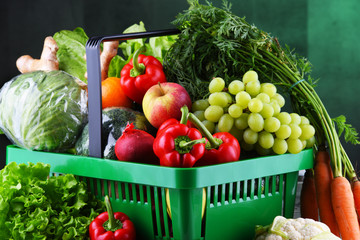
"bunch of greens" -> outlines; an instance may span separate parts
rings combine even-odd
[[[50,172],[50,166],[40,163],[17,164],[13,161],[0,171],[0,239],[88,239],[88,227],[92,220],[99,214],[105,210],[102,202],[98,200],[88,191],[85,183],[77,181],[72,174],[48,177]]]
[[[85,51],[85,47],[88,37],[82,28],[78,27],[72,31],[68,30],[62,30],[55,33],[53,37],[57,44],[59,48],[57,52],[57,58],[59,62],[59,70],[62,70],[78,78],[86,83],[87,79],[85,78],[86,68]]]
[[[121,51],[122,55],[118,55],[114,57],[110,63],[109,67],[108,76],[111,77],[120,77],[120,72],[123,66],[128,63],[131,59],[135,51],[144,46],[146,47],[146,51],[141,54],[155,56],[162,63],[165,55],[169,49],[175,42],[177,38],[177,35],[170,35],[168,36],[152,37],[148,39],[144,38],[127,40],[120,43],[119,48]],[[138,24],[134,24],[125,29],[123,33],[147,32],[144,24],[141,20]]]
[[[345,123],[345,117],[331,119],[318,95],[314,89],[315,83],[309,74],[311,70],[311,64],[307,59],[296,54],[286,46],[282,47],[277,39],[269,34],[246,22],[244,18],[239,17],[231,13],[231,5],[223,1],[223,8],[217,8],[207,1],[207,5],[200,4],[198,0],[189,0],[190,7],[184,12],[179,14],[173,22],[181,31],[176,42],[170,49],[164,59],[164,65],[168,79],[179,83],[187,89],[193,100],[206,95],[208,91],[208,84],[213,77],[221,77],[225,79],[227,84],[232,80],[241,78],[246,71],[252,69],[259,73],[259,80],[265,81],[280,85],[290,93],[294,111],[309,117],[317,133],[317,145],[328,144],[334,166],[334,176],[340,176],[344,173],[341,165],[345,166],[345,171],[350,179],[356,176],[353,167],[340,142],[339,135],[344,131],[345,140],[355,144],[359,144],[357,133],[350,125]],[[335,127],[336,123],[341,129],[338,135]]]

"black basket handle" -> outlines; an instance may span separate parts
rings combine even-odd
[[[86,51],[88,82],[88,113],[89,135],[89,156],[101,158],[103,157],[101,136],[102,112],[101,82],[100,55],[100,45],[103,41],[124,40],[154,37],[158,36],[173,35],[180,33],[179,29],[168,29],[166,30],[160,30],[145,32],[130,33],[117,35],[92,37],[87,41],[86,46]]]

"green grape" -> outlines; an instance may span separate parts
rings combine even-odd
[[[209,132],[213,134],[215,130],[215,123],[208,120],[203,120],[202,123],[207,129]]]
[[[282,124],[282,126],[281,124],[279,128],[275,133],[276,137],[282,139],[287,139],[291,134],[291,129],[289,125]]]
[[[270,148],[266,149],[261,146],[262,145],[256,144],[255,143],[255,148],[256,152],[260,155],[265,156],[272,154],[272,149]]]
[[[274,142],[272,149],[275,152],[273,153],[279,154],[283,154],[287,152],[288,148],[288,146],[286,140],[278,138],[276,138],[275,137]]]
[[[260,132],[264,127],[264,120],[262,116],[258,113],[250,113],[248,119],[248,124],[251,129],[256,132]]]
[[[301,122],[301,118],[299,114],[295,113],[290,113],[291,119],[291,123],[293,123],[299,125]]]
[[[265,149],[268,149],[272,147],[274,143],[274,138],[272,134],[268,132],[264,131],[261,131],[258,136],[258,142],[261,147]]]
[[[233,82],[232,80],[228,86],[228,90],[230,94],[235,95],[239,92],[244,90],[245,88],[244,83],[242,81],[238,80],[233,80]]]
[[[273,99],[278,102],[279,106],[282,107],[285,105],[285,101],[284,97],[280,94],[279,93],[275,93],[273,97],[270,99]]]
[[[254,70],[250,70],[246,72],[243,76],[242,80],[244,84],[246,84],[252,81],[258,81],[258,76],[257,72],[253,71]]]
[[[214,78],[210,81],[209,86],[209,92],[211,93],[220,92],[224,89],[225,85],[225,81],[221,78],[219,77],[215,77],[217,78]]]
[[[304,140],[300,139],[301,143],[302,141],[303,148],[301,149],[305,149],[307,144],[306,140]]]
[[[273,116],[274,112],[274,108],[272,107],[273,106],[267,103],[264,103],[263,106],[262,111],[261,109],[260,113],[263,117],[265,119]]]
[[[311,137],[310,139],[306,140],[306,148],[311,148],[315,145],[316,141],[316,140],[315,136]]]
[[[299,123],[303,125],[306,124],[310,124],[310,122],[308,118],[304,116],[300,116],[301,118],[301,123]]]
[[[255,97],[259,94],[260,90],[260,82],[258,81],[252,81],[248,83],[247,83],[245,87],[246,92],[248,92],[249,93],[251,97]]]
[[[260,93],[255,97],[258,99],[259,99],[264,103],[270,103],[270,99],[269,95],[268,95],[265,93]]]
[[[243,134],[243,139],[245,143],[250,144],[255,144],[258,140],[258,133],[254,131],[249,128],[245,129],[245,130]]]
[[[281,123],[282,124],[286,124],[286,125],[290,124],[291,120],[291,117],[289,113],[287,112],[281,112],[275,117],[278,118]]]
[[[209,105],[209,103],[207,99],[199,99],[201,100],[196,100],[196,101],[192,103],[192,107],[191,108],[192,112],[199,111],[205,111],[205,110]]]
[[[219,120],[218,125],[218,129],[219,127],[220,132],[229,132],[233,126],[234,124],[234,118],[231,117],[229,113],[222,115]]]
[[[302,132],[299,138],[302,140],[307,140],[314,136],[315,134],[315,129],[312,125],[308,124],[303,124],[299,125],[302,131]]]
[[[231,117],[235,118],[239,118],[243,112],[243,111],[240,105],[236,104],[231,104],[233,105],[230,105],[228,109],[228,113],[229,113]]]
[[[224,111],[222,107],[215,105],[211,105],[205,110],[204,114],[205,118],[206,119],[212,122],[218,122],[220,118],[224,113]]]
[[[251,99],[251,98],[250,94],[245,91],[240,91],[242,92],[237,93],[235,97],[236,103],[238,104],[244,109],[248,107],[248,104]]]
[[[256,113],[260,112],[263,108],[263,104],[261,100],[256,98],[254,98],[250,100],[248,104],[248,108],[251,112]]]
[[[192,113],[201,121],[204,121],[205,119],[204,112],[206,111],[199,110]]]
[[[236,128],[240,130],[244,130],[244,129],[248,128],[248,118],[249,114],[247,113],[242,113],[240,117],[235,119],[234,124]]]
[[[291,133],[289,137],[291,139],[297,139],[301,136],[302,132],[302,130],[299,125],[292,123],[290,123],[289,126],[291,129]]]
[[[214,92],[216,93],[211,93],[208,98],[208,101],[210,105],[215,105],[223,107],[226,107],[228,104],[228,99],[226,95],[222,92]]]
[[[279,104],[276,102],[278,101],[272,100],[271,99],[269,104],[274,108],[274,116],[276,116],[281,112],[281,108]]]
[[[275,132],[279,130],[277,129],[279,129],[281,125],[280,121],[276,118],[275,117],[271,117],[264,120],[264,130],[270,133],[274,133]]]
[[[260,88],[260,92],[265,93],[271,98],[276,94],[277,90],[276,86],[274,84],[270,83],[262,83]]]
[[[230,106],[233,102],[234,99],[233,98],[231,94],[227,92],[221,92],[226,96],[228,103],[227,101],[227,106]]]
[[[230,133],[236,138],[239,142],[243,140],[243,132],[245,131],[237,129],[235,126],[235,124],[229,132]]]
[[[303,144],[301,140],[299,139],[288,139],[286,140],[288,147],[288,152],[293,153],[291,154],[296,154],[300,152],[303,148]]]

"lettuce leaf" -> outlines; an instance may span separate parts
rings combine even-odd
[[[121,49],[124,56],[129,61],[135,51],[144,45],[146,39],[142,38],[137,38],[139,39],[132,39],[124,41],[120,43],[119,48]],[[124,34],[129,33],[142,32],[146,32],[145,26],[143,22],[141,20],[139,24],[134,24],[129,27],[123,31]]]
[[[162,63],[164,56],[168,50],[177,39],[177,35],[171,35],[167,36],[151,37],[147,43],[145,38],[139,39],[135,39],[127,40],[121,43],[119,47],[127,60],[130,60],[135,51],[141,47],[145,45],[147,50],[142,54],[146,55],[150,55],[156,57]],[[140,20],[139,24],[134,24],[129,27],[125,29],[123,33],[146,32],[144,23]]]
[[[177,39],[178,37],[178,35],[167,35],[169,36],[165,36],[155,37],[149,38],[149,46],[146,48],[150,49],[151,52],[149,54],[155,57],[162,63],[165,55],[170,48]]]
[[[50,165],[39,163],[17,164],[13,161],[0,171],[0,230],[0,239],[88,239],[88,227],[91,221],[101,212],[105,210],[102,202],[98,200],[91,194],[87,190],[86,184],[77,180],[74,176],[70,174],[48,177],[50,172]]]
[[[78,78],[87,84],[87,80],[85,77],[86,67],[86,63],[85,56],[86,50],[85,46],[88,39],[88,37],[83,29],[77,26],[73,31],[67,30],[62,30],[55,33],[53,37],[57,44],[59,48],[57,52],[57,56],[59,63],[59,70],[62,70]]]
[[[128,63],[131,59],[135,51],[141,47],[145,45],[147,50],[141,54],[155,56],[162,64],[165,55],[169,49],[172,45],[177,39],[177,35],[170,35],[168,36],[152,37],[148,39],[144,38],[138,39],[132,39],[124,41],[119,44],[119,48],[123,56],[119,56],[114,57],[110,63],[108,73],[108,77],[120,77],[120,72],[124,65]],[[146,32],[145,24],[140,20],[139,24],[134,24],[125,29],[122,33]]]

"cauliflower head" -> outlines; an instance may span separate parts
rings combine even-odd
[[[274,219],[273,223],[267,226],[256,226],[255,235],[255,240],[342,240],[333,234],[332,234],[328,226],[321,222],[315,221],[312,219],[302,218],[292,219],[288,219],[282,216],[278,216]]]

